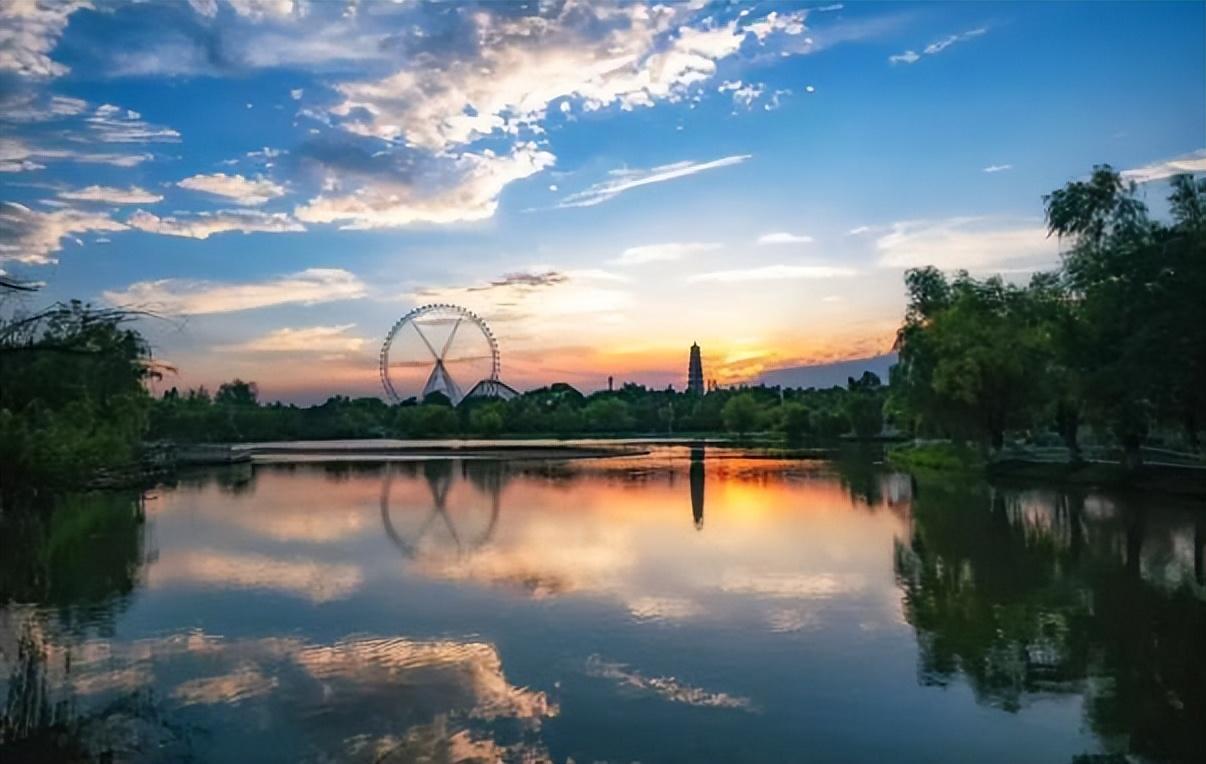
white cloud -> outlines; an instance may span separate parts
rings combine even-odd
[[[146,122],[138,112],[110,104],[101,104],[85,121],[97,140],[108,143],[179,142],[180,133],[171,128]]]
[[[228,5],[239,15],[250,18],[255,21],[261,21],[265,19],[287,19],[304,10],[298,7],[293,0],[227,0]]]
[[[343,228],[360,229],[403,226],[419,223],[447,224],[487,219],[495,213],[502,190],[510,183],[530,176],[555,163],[555,156],[529,143],[517,145],[510,154],[500,155],[488,150],[479,153],[465,152],[439,165],[444,177],[399,180],[369,179],[353,192],[346,194],[321,195],[296,209],[294,213],[299,220],[314,223],[340,222]]]
[[[913,50],[907,50],[902,53],[889,56],[889,63],[894,64],[914,64],[924,56],[936,55],[952,45],[972,39],[986,34],[988,30],[985,26],[957,34],[953,34],[927,45],[920,54]]]
[[[61,191],[57,194],[58,198],[79,201],[86,201],[113,204],[152,204],[163,200],[162,195],[144,189],[138,186],[123,188],[95,185],[82,188]]]
[[[106,291],[104,298],[113,304],[145,307],[167,313],[190,315],[234,312],[287,304],[315,304],[363,297],[366,293],[365,284],[353,274],[343,269],[327,268],[312,268],[297,273],[257,282],[228,283],[172,279],[138,282],[121,291]]]
[[[81,114],[89,106],[85,100],[57,95],[29,91],[22,94],[13,95],[5,99],[0,117],[4,121],[18,123],[33,123],[64,119]]]
[[[93,231],[123,231],[126,226],[112,219],[106,214],[89,212],[68,208],[45,212],[36,211],[15,202],[0,202],[0,260],[11,260],[33,264],[44,264],[56,261],[51,255],[61,250],[61,239]]]
[[[907,50],[901,53],[889,56],[889,62],[892,64],[902,63],[907,64],[911,64],[921,59],[921,56],[913,50]]]
[[[812,243],[814,240],[811,236],[786,232],[777,232],[762,235],[756,240],[759,245],[787,244],[798,243]]]
[[[250,210],[225,210],[214,212],[201,212],[191,217],[181,218],[170,216],[160,217],[140,209],[130,216],[126,221],[130,227],[152,233],[198,239],[205,239],[214,234],[236,231],[244,233],[262,232],[267,233],[299,232],[305,230],[304,226],[284,213],[267,213]]]
[[[923,50],[924,55],[934,55],[944,50],[953,44],[975,38],[983,35],[988,31],[987,28],[978,28],[962,33],[951,35],[928,45]]]
[[[740,80],[723,82],[717,89],[719,93],[731,92],[734,104],[742,106],[747,109],[751,108],[753,104],[765,91],[765,85],[760,83],[744,83]]]
[[[861,235],[867,233],[871,231],[871,227],[866,225],[862,225],[851,229],[846,234],[854,236]]]
[[[294,100],[301,100],[304,95],[304,89],[300,88],[290,89],[290,97]]]
[[[602,271],[559,271],[534,269],[526,272],[510,273],[486,283],[467,286],[436,287],[417,290],[407,297],[419,303],[446,302],[461,305],[475,311],[492,324],[507,322],[510,335],[546,336],[564,327],[566,320],[590,314],[600,320],[631,310],[633,294],[625,290],[591,284],[590,281],[622,281],[612,274]]]
[[[626,110],[684,98],[690,88],[713,77],[719,61],[737,53],[749,37],[760,43],[773,33],[795,34],[802,30],[803,13],[769,14],[759,21],[737,19],[721,24],[710,18],[695,20],[690,6],[598,5],[566,5],[543,15],[494,14],[482,8],[474,12],[468,43],[477,47],[467,53],[449,44],[456,54],[433,55],[381,79],[335,85],[343,100],[330,111],[347,130],[436,150],[462,145],[493,133],[517,134],[541,123],[551,104],[566,98],[577,98],[586,112],[614,105]]]
[[[751,154],[729,156],[705,162],[684,161],[647,169],[613,171],[610,179],[595,184],[582,191],[569,195],[559,202],[558,207],[580,207],[593,206],[609,200],[627,191],[644,186],[685,177],[709,170],[735,165],[750,159]]]
[[[996,173],[1006,171],[1013,169],[1013,164],[1001,164],[999,165],[991,165],[984,167],[982,171],[986,173]]]
[[[56,77],[69,71],[68,67],[52,60],[50,55],[67,25],[70,15],[80,8],[91,5],[85,0],[72,0],[46,3],[29,0],[18,0],[0,4],[0,71],[12,72],[25,77],[43,78]]]
[[[366,344],[366,339],[349,335],[349,331],[355,327],[355,323],[331,326],[318,326],[299,328],[283,328],[272,331],[260,337],[235,345],[218,346],[216,350],[232,352],[269,352],[337,354],[359,352]]]
[[[217,0],[187,0],[192,9],[197,13],[208,18],[212,18],[216,16],[218,12],[218,5]]]
[[[152,158],[150,154],[123,154],[84,152],[71,149],[59,149],[33,146],[17,139],[0,139],[0,172],[18,172],[41,169],[45,166],[41,162],[58,160],[92,164],[102,164],[120,167],[132,167]]]
[[[696,242],[671,242],[665,243],[631,247],[624,250],[621,255],[611,262],[620,265],[635,265],[653,262],[681,260],[686,255],[719,249],[722,245],[718,243]]]
[[[1048,237],[1046,228],[1039,222],[985,217],[960,217],[941,220],[902,221],[891,224],[889,232],[876,239],[875,247],[879,254],[879,266],[896,268],[908,268],[932,265],[941,269],[981,270],[1006,264],[1031,263],[1055,263],[1058,257],[1058,241]]]
[[[1206,148],[1174,158],[1160,161],[1122,172],[1122,177],[1140,183],[1146,183],[1168,178],[1174,175],[1185,173],[1206,173]]]
[[[231,200],[240,205],[259,205],[286,194],[286,188],[262,176],[247,178],[238,174],[213,173],[195,175],[179,181],[176,185],[183,188],[223,197]]]
[[[718,282],[725,283],[755,281],[812,279],[824,279],[854,276],[857,272],[850,268],[830,266],[796,266],[779,264],[774,265],[742,269],[728,270],[697,274],[688,277],[688,282]]]

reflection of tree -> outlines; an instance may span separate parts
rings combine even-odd
[[[53,676],[49,655],[56,650],[49,642],[44,625],[33,619],[11,619],[3,625],[21,630],[17,636],[16,656],[7,682],[8,690],[0,720],[0,762],[78,762],[111,761],[168,762],[188,759],[189,741],[184,729],[168,721],[156,694],[145,690],[126,693],[96,709],[82,710],[76,697],[65,686],[65,677]],[[70,673],[70,661],[68,656],[65,672]]]
[[[919,635],[922,682],[944,683],[957,673],[965,676],[981,701],[1014,711],[1036,692],[1085,692],[1087,718],[1105,740],[1129,740],[1129,753],[1161,759],[1196,759],[1206,752],[1206,652],[1202,650],[1206,626],[1206,603],[1189,582],[1170,587],[1141,577],[1153,541],[1147,508],[1125,504],[1088,516],[1083,495],[1023,494],[978,486],[927,484],[914,500],[912,538],[895,546],[895,571],[904,593],[905,615]],[[1188,522],[1178,530],[1193,534]]]
[[[851,495],[852,499],[861,499],[866,506],[872,508],[878,507],[882,502],[881,481],[884,476],[884,469],[876,464],[883,459],[883,447],[864,444],[858,446],[842,449],[834,461],[841,486]]]
[[[141,496],[118,491],[69,495],[42,506],[6,507],[0,518],[0,535],[5,545],[0,560],[0,626],[0,663],[6,676],[7,695],[0,717],[0,761],[80,761],[131,758],[120,754],[136,754],[141,761],[167,761],[182,753],[176,733],[162,722],[155,700],[146,692],[127,693],[100,709],[81,710],[71,689],[73,645],[90,630],[109,631],[114,618],[136,586],[144,561],[145,516]],[[145,751],[133,748],[145,744]]]
[[[442,527],[453,544],[457,555],[469,554],[486,545],[493,538],[501,511],[501,493],[506,480],[505,465],[498,461],[460,462],[462,478],[473,485],[490,499],[490,511],[482,527],[461,529],[447,505],[448,495],[454,479],[454,460],[439,459],[422,462],[421,471],[432,497],[432,506],[418,526],[406,532],[399,531],[394,522],[391,505],[392,486],[395,475],[395,465],[390,465],[383,479],[380,506],[383,527],[390,540],[406,558],[416,558],[424,542],[433,535],[436,527]],[[412,478],[418,474],[417,463],[401,463],[398,470]]]
[[[145,514],[139,494],[119,492],[97,492],[67,496],[42,507],[8,507],[0,515],[0,536],[4,541],[4,553],[0,557],[0,603],[36,603],[58,607],[67,623],[75,622],[76,616],[93,621],[111,616],[114,609],[135,587],[144,559]]]

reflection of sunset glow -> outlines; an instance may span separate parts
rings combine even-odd
[[[148,585],[153,588],[176,584],[272,590],[322,603],[346,597],[360,586],[363,577],[360,568],[350,564],[329,564],[308,560],[284,560],[257,554],[230,554],[205,549],[196,551],[181,551],[157,562],[148,571]]]
[[[504,513],[490,544],[470,555],[420,558],[412,569],[425,575],[450,580],[479,582],[537,597],[588,595],[613,598],[637,621],[680,620],[720,616],[736,598],[768,601],[767,630],[783,632],[813,627],[822,615],[814,612],[791,621],[777,602],[788,598],[817,600],[872,591],[868,579],[891,582],[891,572],[877,546],[866,543],[870,535],[881,535],[886,541],[903,528],[897,513],[851,511],[851,496],[817,467],[762,459],[724,459],[710,464],[706,484],[706,531],[694,531],[685,465],[666,465],[650,474],[648,460],[617,459],[575,465],[570,482],[524,478],[509,482],[505,490]],[[448,494],[449,514],[466,511],[458,502],[473,499],[467,489]],[[879,607],[891,621],[896,605],[888,600]]]

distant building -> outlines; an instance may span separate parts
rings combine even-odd
[[[693,343],[690,350],[689,365],[687,387],[687,392],[691,394],[701,395],[705,393],[704,381],[700,349],[697,343]]]

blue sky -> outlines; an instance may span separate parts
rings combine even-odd
[[[35,302],[74,297],[153,309],[164,317],[144,325],[160,356],[180,370],[167,384],[211,386],[234,375],[257,380],[266,397],[310,402],[334,393],[376,394],[376,347],[397,316],[424,302],[459,302],[486,317],[502,345],[504,378],[521,387],[563,379],[593,390],[610,376],[659,385],[683,382],[688,344],[700,341],[709,375],[725,383],[755,378],[764,369],[885,352],[902,311],[902,270],[927,263],[1019,278],[1058,261],[1058,245],[1042,233],[1041,196],[1102,162],[1130,171],[1157,208],[1170,172],[1206,169],[1206,12],[1202,3],[1053,4],[499,4],[195,0],[191,3],[18,3],[0,7],[0,269],[47,285]]]

